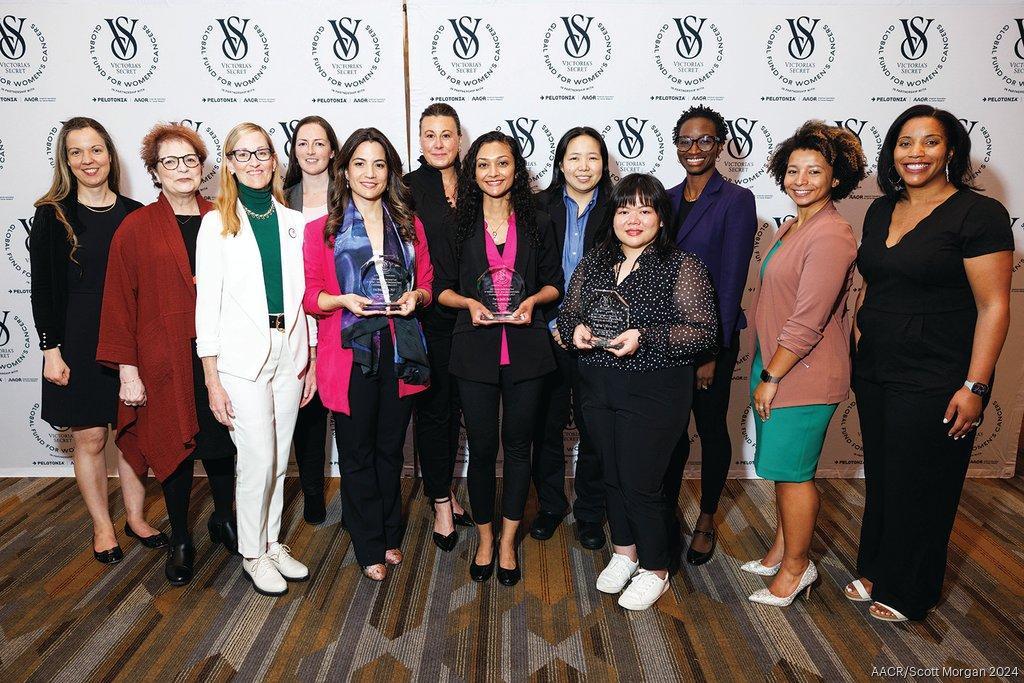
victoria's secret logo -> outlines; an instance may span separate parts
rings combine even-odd
[[[566,29],[567,36],[563,44],[566,54],[575,59],[581,59],[587,55],[591,48],[591,43],[589,33],[590,26],[594,18],[584,16],[580,14],[560,17]]]
[[[42,75],[48,62],[48,48],[42,32],[36,24],[27,22],[27,17],[17,17],[13,15],[6,15],[0,18],[0,65],[0,90],[11,93],[23,93],[31,91]]]
[[[787,46],[790,56],[798,60],[805,60],[812,56],[815,46],[814,31],[821,19],[802,16],[797,18],[788,18],[787,20],[792,36]]]
[[[351,61],[358,56],[360,47],[356,33],[362,20],[346,17],[329,21],[336,37],[333,47],[333,51],[336,57],[343,61]]]
[[[684,18],[673,18],[679,34],[675,46],[677,54],[683,59],[692,60],[699,56],[703,48],[701,33],[707,18],[690,15]]]
[[[634,159],[640,156],[644,150],[644,144],[643,131],[648,122],[648,119],[639,119],[636,117],[629,117],[625,119],[615,119],[620,132],[620,138],[617,148],[620,155],[627,159]]]
[[[900,46],[900,51],[904,58],[915,61],[920,59],[926,54],[928,47],[927,33],[934,20],[918,16],[909,19],[905,18],[900,20],[904,31],[905,37]]]
[[[476,57],[480,49],[480,43],[477,34],[482,18],[462,17],[448,20],[452,27],[454,36],[452,47],[455,56],[462,60],[467,61]]]
[[[216,19],[223,33],[222,51],[225,57],[233,61],[240,61],[247,56],[249,48],[248,41],[245,34],[250,19],[231,16],[231,17]]]
[[[110,29],[112,36],[110,47],[112,54],[121,61],[128,61],[134,58],[138,51],[138,45],[134,35],[135,28],[139,19],[121,16],[114,18],[106,18],[105,20]]]

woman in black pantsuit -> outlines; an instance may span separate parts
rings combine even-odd
[[[467,153],[460,176],[457,234],[449,254],[435,263],[437,301],[458,311],[452,340],[451,373],[457,377],[469,442],[469,494],[480,542],[469,571],[474,582],[489,579],[497,555],[498,579],[503,585],[515,585],[521,578],[516,539],[530,485],[530,447],[545,375],[556,368],[542,307],[559,299],[564,284],[548,216],[536,211],[524,160],[515,139],[494,130],[479,137]],[[479,301],[478,278],[491,268],[511,268],[522,277],[524,298],[507,321],[494,320],[493,312]],[[496,486],[495,467],[499,442],[499,415],[501,444],[504,453],[500,541],[496,548],[493,524]]]
[[[602,458],[608,519],[615,553],[596,581],[598,591],[621,594],[617,604],[629,610],[646,610],[669,589],[669,510],[662,484],[677,442],[686,431],[694,387],[694,361],[700,354],[717,352],[718,316],[715,295],[707,267],[694,255],[677,250],[664,222],[672,216],[669,201],[662,184],[652,176],[634,173],[622,179],[612,193],[613,229],[599,246],[584,256],[574,274],[558,317],[558,331],[580,354],[582,408],[595,448]],[[607,342],[607,348],[596,348],[587,313],[594,290],[614,290],[628,305],[628,329]]]
[[[472,526],[472,520],[455,498],[452,483],[455,461],[459,443],[461,410],[456,382],[449,370],[455,311],[439,304],[417,311],[425,335],[431,370],[431,383],[428,389],[416,396],[414,426],[416,447],[423,479],[424,494],[431,499],[434,513],[433,541],[442,551],[449,552],[455,548],[459,536],[454,525]],[[422,112],[419,123],[419,138],[422,154],[417,169],[406,174],[405,181],[410,188],[414,210],[424,227],[433,263],[447,252],[455,231],[461,124],[456,110],[446,103],[433,103]]]
[[[870,616],[887,621],[920,620],[939,603],[950,535],[982,411],[989,398],[994,367],[1007,333],[1013,241],[1008,215],[1000,203],[971,190],[970,136],[951,113],[920,104],[902,113],[888,131],[878,162],[879,184],[885,195],[873,203],[866,214],[858,265],[866,283],[860,293],[855,320],[856,351],[854,381],[863,438],[865,481],[865,506],[857,568],[862,577],[845,587],[848,599],[872,602]]]

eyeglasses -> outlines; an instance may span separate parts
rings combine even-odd
[[[677,149],[681,151],[686,151],[690,149],[695,142],[700,151],[710,151],[716,144],[721,142],[721,139],[715,136],[707,135],[703,135],[697,138],[693,138],[686,136],[680,136],[676,142]]]
[[[258,161],[266,161],[271,159],[273,155],[272,149],[264,147],[253,151],[244,149],[235,149],[227,155],[231,157],[237,162],[242,163],[248,162],[253,155]]]
[[[201,161],[197,154],[190,154],[181,156],[166,156],[157,160],[166,170],[172,171],[178,168],[179,162],[183,162],[187,168],[194,168],[200,165]]]

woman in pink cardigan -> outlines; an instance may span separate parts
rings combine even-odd
[[[775,541],[765,558],[744,564],[742,570],[775,578],[770,587],[753,593],[750,601],[784,607],[817,579],[817,569],[807,556],[819,506],[818,494],[813,480],[827,427],[840,401],[848,397],[850,382],[849,324],[845,316],[857,245],[849,224],[838,212],[832,202],[846,198],[865,176],[865,159],[858,139],[847,130],[811,120],[778,147],[768,165],[772,176],[797,206],[796,217],[781,225],[760,268],[761,285],[752,307],[757,346],[750,375],[756,434],[755,468],[759,476],[776,482],[778,524]]]
[[[433,276],[423,226],[411,213],[399,155],[385,136],[374,127],[356,130],[335,155],[335,180],[329,194],[329,214],[306,225],[304,240],[305,290],[304,307],[319,318],[318,384],[324,405],[333,412],[341,478],[341,499],[356,558],[368,578],[380,581],[387,576],[387,566],[400,564],[402,528],[400,490],[404,440],[412,409],[410,396],[425,389],[430,377],[422,331],[412,312],[430,302]],[[375,310],[364,286],[369,271],[383,269],[370,263],[381,256],[413,277],[406,293],[393,297],[386,283],[377,280],[386,302],[395,304],[394,310]]]

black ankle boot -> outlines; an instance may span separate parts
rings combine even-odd
[[[165,565],[165,576],[172,585],[179,586],[186,584],[191,581],[193,575],[194,547],[191,540],[179,544],[173,543],[168,546],[168,553]]]
[[[212,515],[207,524],[211,543],[222,543],[227,550],[233,554],[238,555],[238,543],[237,528],[235,520],[231,519],[227,521],[219,521]]]
[[[307,523],[314,525],[318,525],[324,522],[326,518],[326,509],[323,491],[318,494],[312,494],[304,493],[303,497],[304,507],[304,518]]]

